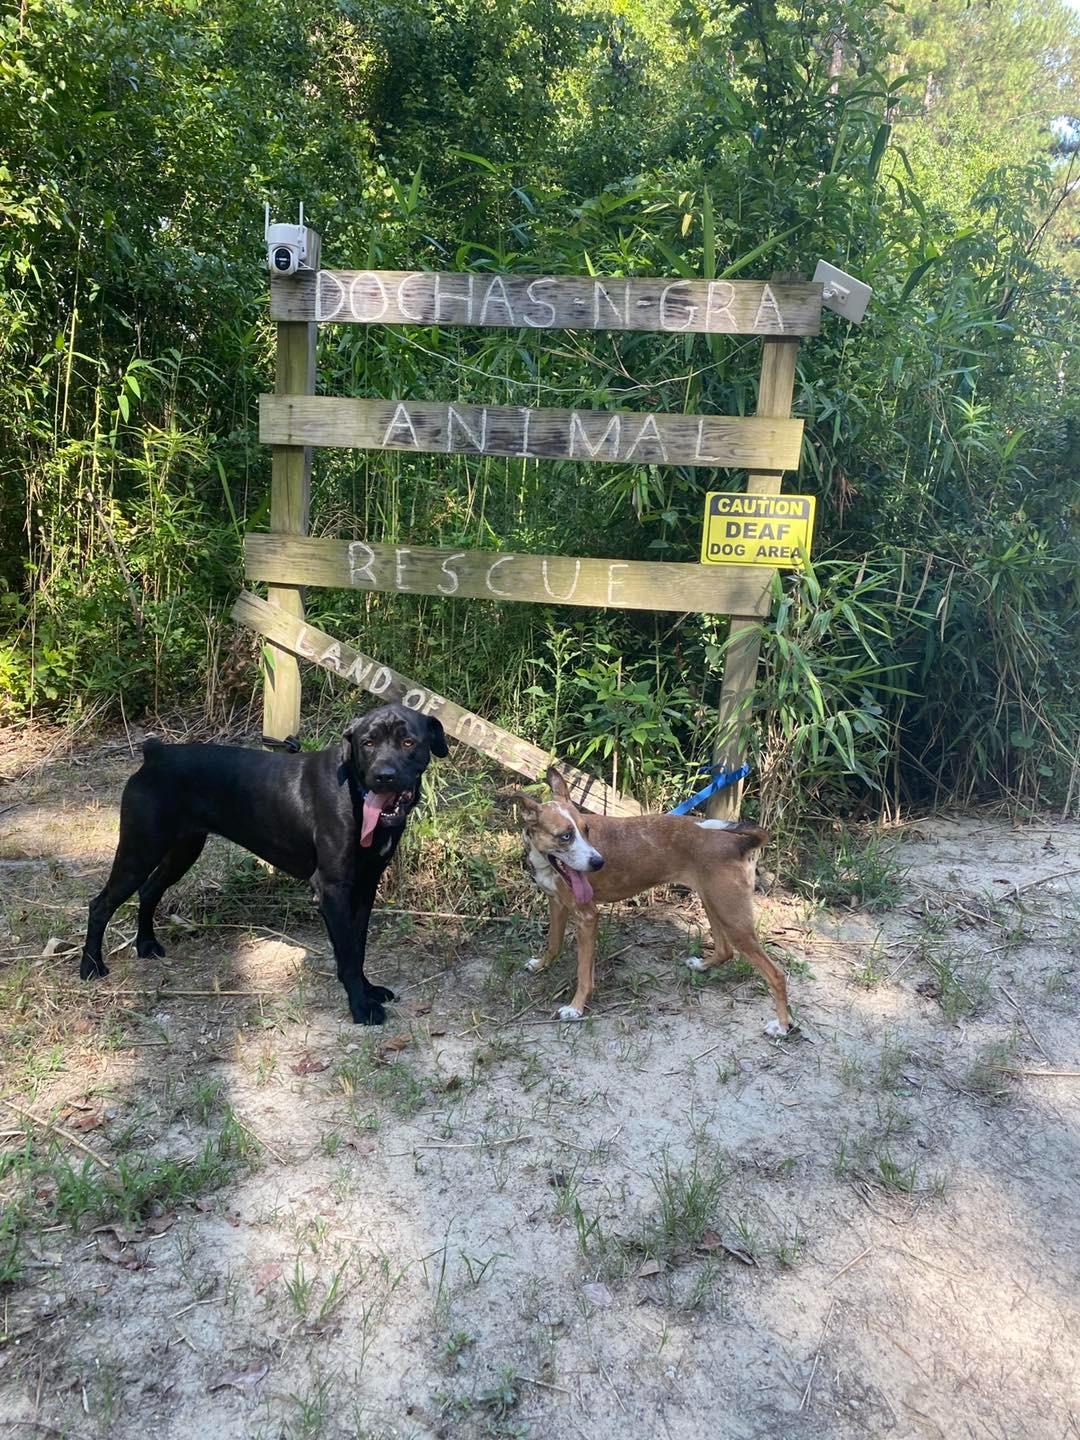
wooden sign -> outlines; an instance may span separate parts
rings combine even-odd
[[[251,627],[278,646],[326,668],[346,682],[357,686],[387,702],[398,702],[439,719],[448,734],[483,752],[511,771],[533,780],[543,776],[553,756],[470,712],[376,660],[357,651],[308,624],[303,623],[279,607],[246,592],[240,595],[231,613],[236,622]],[[594,813],[628,816],[643,813],[636,801],[615,791],[598,780],[559,761],[559,765],[577,805]]]
[[[766,568],[801,568],[810,553],[815,507],[815,497],[782,494],[755,494],[711,492],[706,497],[701,556],[702,564],[755,566]]]
[[[569,605],[722,614],[767,615],[770,602],[769,578],[713,565],[626,561],[400,546],[354,541],[302,538],[271,534],[252,534],[245,538],[246,578],[280,584],[303,585]]]
[[[726,333],[783,336],[815,335],[819,332],[823,285],[814,283],[563,276],[504,275],[481,273],[344,271],[324,271],[271,280],[271,319],[323,323],[453,325],[512,328],[658,331],[668,333]]]
[[[276,395],[260,396],[260,440],[277,445],[341,447],[612,462],[785,470],[798,467],[803,421],[794,419],[711,417],[693,415],[587,411],[499,406]]]

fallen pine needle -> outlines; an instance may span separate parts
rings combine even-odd
[[[829,1307],[815,1353],[813,1366],[799,1406],[799,1412],[802,1413],[806,1408],[809,1402],[812,1386],[820,1360],[820,1356],[836,1302],[833,1297]]]
[[[868,1246],[833,1275],[827,1283],[829,1286],[849,1270],[873,1252],[873,1246]]]
[[[525,1383],[572,1397],[572,1392],[564,1388],[548,1382],[531,1377],[519,1375],[515,1378]]]
[[[289,1164],[284,1157],[271,1145],[234,1114],[233,1117],[236,1124],[258,1144],[265,1149],[283,1165]]]
[[[992,1067],[1001,1073],[1031,1077],[1080,1078],[1080,1070],[1073,1069],[1069,1070],[1030,1068],[1000,1066]]]
[[[473,1142],[448,1142],[418,1143],[405,1152],[391,1152],[391,1158],[404,1158],[418,1150],[459,1150],[479,1148],[484,1149],[521,1143],[531,1142],[533,1137],[526,1135],[497,1140],[485,1140]]]
[[[210,1304],[215,1302],[218,1296],[211,1296],[209,1297],[192,1302],[173,1314],[170,1318],[177,1319],[199,1306]]]
[[[111,1169],[110,1163],[75,1135],[54,1121],[38,1117],[16,1105],[9,1100],[3,1099],[3,1103],[17,1115],[57,1135],[86,1154],[105,1170]]]

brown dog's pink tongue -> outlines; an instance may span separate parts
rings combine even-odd
[[[394,798],[393,792],[369,792],[364,796],[360,844],[363,848],[370,847],[380,818],[384,809],[392,805]]]
[[[577,903],[584,905],[591,903],[593,896],[593,888],[589,882],[582,873],[568,866],[567,870],[573,895]]]

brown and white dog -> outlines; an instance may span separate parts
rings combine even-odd
[[[712,959],[687,959],[687,966],[700,972],[728,962],[737,948],[766,980],[777,1012],[765,1030],[772,1037],[787,1035],[790,1025],[785,976],[760,946],[755,930],[752,900],[754,888],[754,852],[768,841],[768,833],[750,824],[667,815],[646,815],[628,818],[585,816],[574,805],[562,775],[552,766],[546,774],[554,798],[545,804],[520,791],[505,792],[522,808],[528,862],[538,886],[549,895],[549,930],[545,954],[526,961],[529,971],[545,970],[558,956],[568,918],[573,920],[578,950],[577,985],[571,1004],[560,1007],[559,1018],[570,1022],[582,1018],[593,991],[599,904],[623,900],[657,885],[676,883],[692,888],[701,898],[707,913],[714,943]]]

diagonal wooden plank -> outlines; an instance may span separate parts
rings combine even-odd
[[[250,627],[284,650],[320,665],[347,681],[387,701],[396,701],[439,718],[447,733],[489,756],[513,772],[531,779],[541,779],[552,758],[550,754],[455,704],[395,670],[289,615],[285,610],[244,591],[232,609],[232,619]],[[620,794],[593,777],[560,762],[560,768],[578,805],[594,813],[627,816],[642,814],[641,806],[630,797]]]

